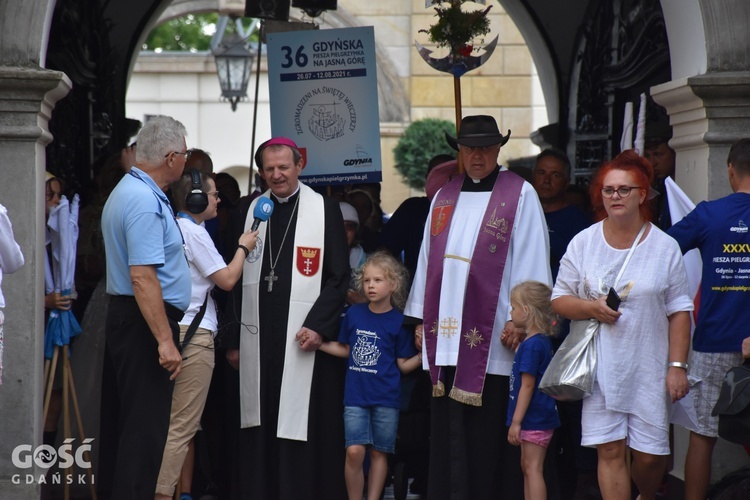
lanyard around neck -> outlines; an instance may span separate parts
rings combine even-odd
[[[190,263],[187,255],[187,251],[185,239],[173,210],[171,204],[162,191],[164,198],[163,200],[144,179],[136,172],[132,168],[129,172],[130,175],[144,183],[153,193],[159,202],[165,204],[170,212],[180,235],[182,243],[183,251],[186,261],[189,267]],[[195,222],[191,217],[190,219]]]
[[[183,211],[178,211],[177,215],[182,218],[187,219],[191,221],[195,224],[198,225],[199,223],[189,214]]]

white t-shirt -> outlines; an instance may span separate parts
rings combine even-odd
[[[693,310],[693,304],[688,293],[688,283],[681,252],[676,241],[652,224],[649,233],[636,248],[616,287],[622,301],[619,310],[623,313],[613,325],[602,324],[599,334],[597,352],[597,381],[604,395],[607,409],[636,415],[645,421],[662,429],[668,428],[669,395],[666,386],[669,341],[668,316],[676,312]],[[559,273],[553,290],[552,299],[569,296],[592,300],[606,295],[620,271],[629,249],[615,249],[606,242],[603,235],[603,223],[599,222],[584,230],[574,237],[561,261]],[[632,286],[629,292],[624,291],[631,282]]]
[[[191,282],[191,293],[190,304],[180,324],[189,326],[206,299],[206,294],[216,285],[207,277],[227,266],[222,257],[217,250],[210,236],[203,225],[199,225],[188,219],[178,217],[178,223],[185,239],[186,253],[189,263]],[[215,336],[218,329],[215,301],[209,296],[205,313],[199,326],[212,332]]]

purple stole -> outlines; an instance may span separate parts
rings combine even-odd
[[[453,387],[449,396],[457,401],[475,406],[482,406],[482,393],[486,372],[501,283],[509,248],[511,234],[523,182],[522,178],[509,171],[500,171],[493,187],[484,217],[485,224],[480,227],[470,264],[463,309],[461,339]],[[427,271],[424,309],[425,341],[434,397],[445,395],[444,371],[435,364],[438,338],[441,328],[439,315],[439,304],[443,273],[443,264],[452,216],[466,175],[462,175],[452,180],[439,191],[433,204],[430,231],[430,247]]]

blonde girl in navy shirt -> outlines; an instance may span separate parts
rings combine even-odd
[[[364,486],[363,464],[367,448],[370,448],[370,467],[368,478],[367,500],[380,499],[387,473],[387,454],[394,452],[399,413],[400,375],[414,370],[421,365],[421,354],[417,354],[411,333],[403,327],[404,316],[400,310],[405,302],[408,282],[404,266],[386,252],[376,252],[367,259],[356,279],[358,288],[369,303],[351,305],[343,319],[338,342],[324,342],[320,350],[341,357],[348,357],[348,368],[345,385],[344,414],[346,445],[345,477],[349,499],[361,500]]]
[[[550,301],[552,290],[546,284],[535,281],[526,281],[514,287],[511,292],[511,318],[515,327],[523,328],[526,332],[526,338],[519,346],[516,352],[510,379],[510,397],[507,416],[508,440],[510,444],[521,447],[521,464],[524,476],[524,490],[526,500],[547,498],[546,486],[543,475],[543,466],[547,448],[552,437],[554,429],[561,425],[554,399],[538,390],[539,383],[552,358],[553,348],[550,336],[555,318]]]

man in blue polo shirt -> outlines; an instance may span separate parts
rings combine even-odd
[[[165,192],[170,184],[181,177],[189,153],[185,141],[186,131],[182,124],[170,117],[159,116],[149,119],[140,132],[137,141],[136,164],[114,189],[105,205],[102,216],[102,230],[106,249],[107,293],[112,296],[106,319],[106,349],[114,370],[119,401],[118,444],[111,498],[153,498],[169,424],[173,381],[180,371],[182,357],[174,343],[179,331],[178,322],[189,305],[191,289],[190,274],[184,251],[184,242]]]
[[[712,452],[718,436],[718,418],[710,415],[718,398],[721,384],[727,370],[742,363],[743,343],[748,344],[747,326],[750,320],[750,232],[747,225],[750,221],[750,138],[738,140],[731,148],[728,157],[728,175],[733,194],[716,200],[699,203],[693,211],[669,229],[668,233],[676,239],[684,253],[694,248],[700,249],[703,265],[698,318],[693,338],[693,352],[688,373],[691,381],[690,395],[698,418],[698,428],[691,431],[685,466],[685,498],[689,500],[705,499],[710,480]]]

